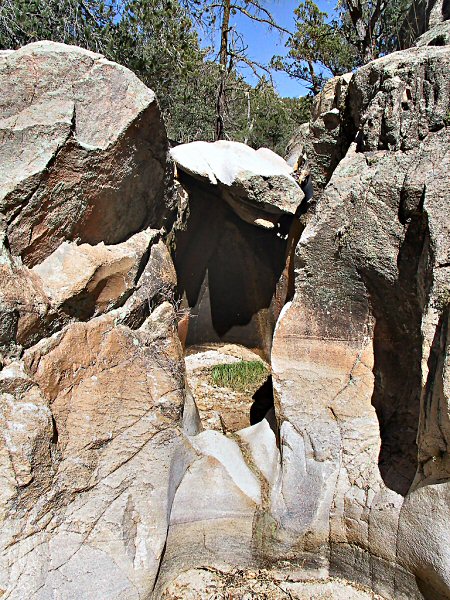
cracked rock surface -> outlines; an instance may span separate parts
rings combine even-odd
[[[37,42],[0,56],[0,87],[2,91],[0,102],[0,161],[2,165],[0,176],[0,209],[6,218],[9,243],[14,254],[21,256],[26,265],[32,266],[42,261],[64,241],[77,239],[90,244],[119,242],[148,225],[159,228],[166,213],[162,198],[166,156],[166,136],[154,93],[145,86],[127,69],[109,61],[100,55],[76,47],[50,42]]]
[[[151,594],[164,550],[171,504],[184,470],[173,458],[181,446],[185,380],[184,362],[172,300],[176,273],[159,229],[168,213],[163,194],[163,179],[166,168],[166,137],[155,96],[130,71],[97,55],[73,46],[42,42],[0,55],[0,234],[0,482],[0,596],[12,599],[140,599]]]
[[[281,484],[285,506],[274,497],[271,510],[281,527],[271,540],[286,556],[315,555],[317,562],[332,574],[358,581],[387,598],[449,598],[450,588],[449,521],[448,404],[447,346],[449,270],[448,170],[450,131],[443,117],[449,106],[449,47],[437,48],[426,47],[396,53],[362,67],[350,81],[344,104],[340,107],[341,125],[354,133],[344,148],[339,141],[342,157],[322,192],[315,213],[308,222],[296,250],[296,291],[292,302],[285,307],[277,325],[272,354],[275,393],[279,410],[283,458]]]
[[[390,55],[329,83],[316,101],[312,121],[291,145],[289,163],[313,179],[316,204],[295,234],[288,232],[304,194],[283,159],[241,148],[235,156],[251,158],[252,168],[242,173],[225,160],[234,146],[222,146],[213,169],[200,151],[193,166],[174,156],[181,183],[197,179],[189,193],[201,193],[215,204],[215,232],[226,210],[266,241],[276,223],[284,246],[278,272],[284,285],[264,306],[276,303],[274,339],[260,350],[270,351],[276,424],[265,419],[249,427],[239,406],[225,429],[212,412],[233,411],[234,396],[202,398],[203,424],[187,381],[180,329],[176,274],[163,228],[173,200],[162,182],[168,173],[166,136],[155,97],[130,71],[74,46],[41,42],[0,55],[0,278],[0,595],[3,600],[131,600],[208,598],[444,600],[450,597],[449,318],[450,259],[448,199],[450,165],[448,120],[450,47],[423,46]],[[187,352],[187,363],[202,390],[201,371],[212,357],[209,346]],[[219,347],[212,360],[224,363],[255,356],[249,349]],[[202,200],[197,221],[181,207],[185,235],[214,210]],[[232,254],[221,257],[238,281],[253,281]],[[184,278],[204,280],[191,260]],[[222,277],[219,301],[228,308],[226,282]],[[203,429],[210,418],[217,429]],[[236,193],[237,205],[225,193]]]

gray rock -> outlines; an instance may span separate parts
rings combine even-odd
[[[450,44],[450,21],[444,21],[437,24],[418,38],[415,45],[418,47],[427,46],[442,46]]]
[[[98,55],[80,48],[49,42],[38,42],[0,56],[0,128],[3,137],[0,149],[0,211],[7,217],[7,233],[13,254],[20,255],[25,263],[32,266],[40,262],[66,240],[79,240],[90,244],[119,242],[148,225],[160,228],[167,211],[162,202],[163,182],[166,165],[166,136],[154,93],[143,85],[130,71]]]
[[[343,110],[353,138],[332,174],[301,237],[296,252],[296,291],[292,302],[284,308],[277,325],[272,353],[276,401],[282,426],[282,494],[275,495],[271,508],[274,518],[284,526],[265,546],[273,553],[276,546],[284,556],[307,556],[336,576],[357,580],[385,598],[448,598],[450,591],[449,528],[443,524],[450,518],[448,503],[450,464],[447,451],[449,434],[448,351],[449,226],[448,207],[450,135],[445,116],[448,109],[450,47],[428,47],[398,52],[368,64],[355,73],[349,86]]]

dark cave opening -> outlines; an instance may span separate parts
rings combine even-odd
[[[247,223],[237,216],[227,203],[211,191],[211,187],[196,182],[189,190],[189,212],[184,228],[177,232],[173,257],[178,280],[178,294],[190,308],[190,314],[187,341],[188,346],[210,343],[235,343],[260,351],[264,356],[269,357],[275,323],[282,308],[293,292],[293,262],[291,258],[300,233],[300,221],[294,216],[281,214],[274,228],[266,229]]]
[[[253,403],[250,409],[250,424],[254,425],[262,421],[266,416],[268,412],[274,409],[274,396],[273,391],[272,376],[270,375],[260,388],[252,396]]]
[[[254,425],[261,422],[264,418],[267,420],[276,437],[278,447],[279,445],[279,431],[276,417],[274,401],[274,393],[273,388],[272,375],[269,376],[260,388],[252,396],[253,403],[250,409],[250,425]]]

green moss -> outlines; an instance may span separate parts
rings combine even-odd
[[[238,361],[240,362],[229,364],[220,364],[213,367],[210,374],[210,379],[212,384],[217,387],[225,387],[237,391],[252,391],[262,385],[267,378],[269,374],[268,370],[262,362],[258,361]]]

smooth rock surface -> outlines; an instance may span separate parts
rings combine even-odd
[[[170,154],[179,170],[202,182],[217,187],[219,194],[244,221],[254,225],[269,229],[274,227],[281,214],[295,214],[305,196],[292,175],[292,168],[280,157],[268,149],[263,148],[256,151],[246,145],[237,142],[221,141],[211,143],[198,141],[177,146],[170,150]]]

